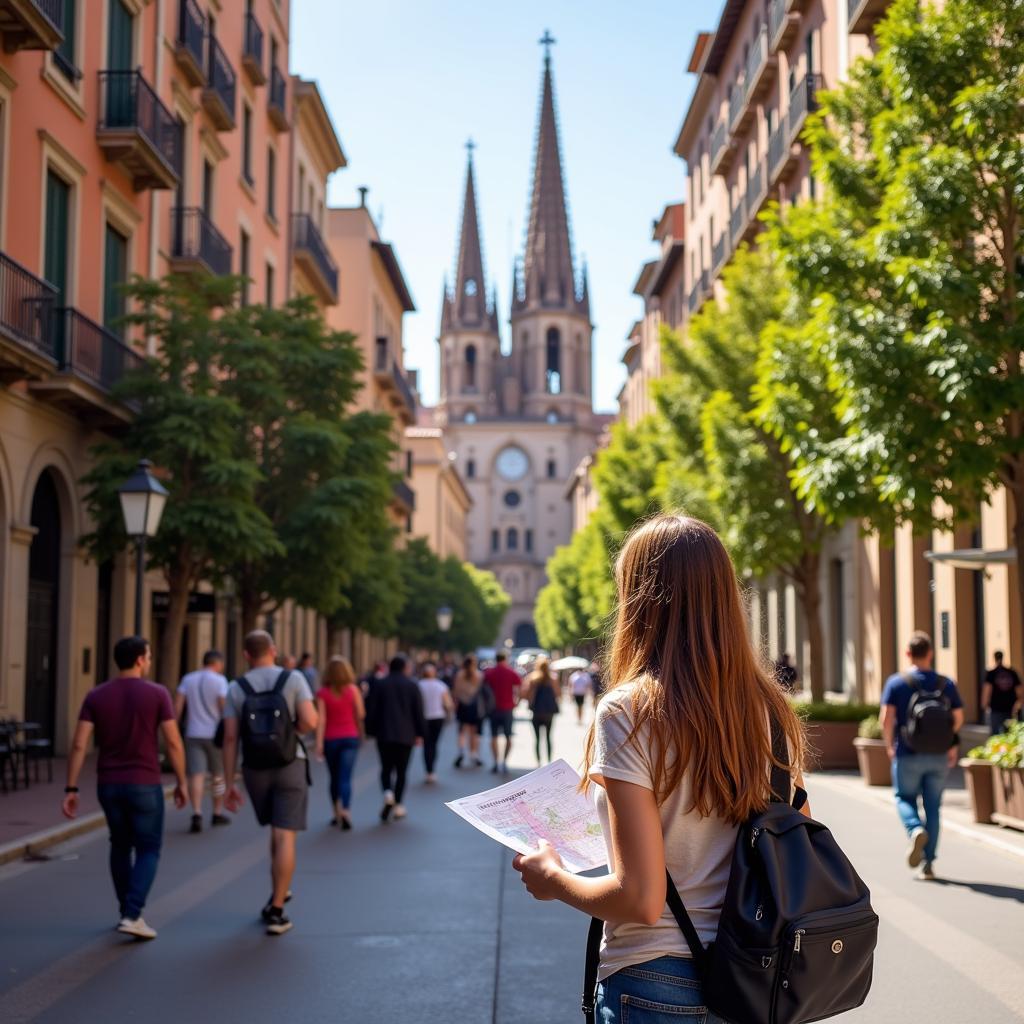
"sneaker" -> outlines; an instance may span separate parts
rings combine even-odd
[[[473,763],[475,767],[482,767],[484,763],[480,758],[474,758]]]
[[[917,875],[918,879],[923,880],[935,880],[936,877],[932,863],[928,861],[924,861],[921,866]]]
[[[272,907],[269,915],[266,920],[266,933],[270,935],[281,935],[290,930],[293,926],[291,921],[284,913],[283,908]]]
[[[346,813],[340,818],[340,826],[341,830],[346,831],[351,830],[353,827],[350,815]]]
[[[456,758],[453,765],[455,769],[461,768],[464,759],[464,755],[460,752]]]
[[[124,916],[120,921],[117,927],[117,931],[124,934],[130,935],[136,938],[146,940],[151,940],[157,938],[157,932],[145,922],[143,918],[140,916],[133,919]]]
[[[395,796],[392,790],[389,789],[384,791],[384,801],[386,805],[394,806],[395,802]]]
[[[500,772],[500,767],[498,763],[495,763],[492,768],[491,771],[492,774],[496,774]]]
[[[231,819],[225,815],[221,814],[214,814],[211,819],[211,826],[225,826],[231,824]]]
[[[269,921],[274,910],[271,897],[262,909],[260,914],[261,918],[265,923]],[[293,894],[291,890],[289,890],[285,897],[284,903],[286,904],[292,900]]]
[[[928,832],[922,827],[918,827],[913,829],[910,835],[910,845],[907,852],[907,863],[912,868],[918,867],[922,862],[924,853],[924,849],[929,840]]]
[[[201,833],[203,828],[201,815],[195,813],[191,818],[191,822],[189,832],[193,834]]]
[[[437,782],[437,777],[435,773],[432,772],[427,774],[425,778],[425,782],[429,784],[433,784]]]
[[[395,804],[393,811],[394,819],[399,820],[405,818],[407,814],[406,810],[402,804]]]

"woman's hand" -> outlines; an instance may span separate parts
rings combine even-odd
[[[536,899],[546,901],[557,899],[561,893],[557,880],[559,874],[565,870],[559,856],[553,847],[545,841],[541,839],[539,851],[528,855],[517,854],[513,861],[513,868],[521,873],[523,883],[531,895]]]

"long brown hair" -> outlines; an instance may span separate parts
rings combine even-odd
[[[527,678],[527,682],[533,686],[535,686],[542,683],[554,687],[555,681],[550,666],[550,661],[547,657],[541,656],[537,660],[531,673]]]
[[[330,659],[324,672],[323,683],[336,695],[340,695],[345,687],[356,684],[355,674],[351,664],[344,656],[334,655]]]
[[[772,761],[768,716],[779,722],[787,735],[792,763],[784,766],[793,774],[802,766],[804,745],[801,723],[777,682],[757,655],[750,640],[740,590],[732,562],[719,537],[708,524],[686,516],[660,515],[637,526],[626,539],[616,562],[618,607],[609,660],[610,687],[605,696],[632,682],[633,729],[626,741],[640,746],[643,731],[653,770],[654,793],[659,804],[681,784],[685,772],[690,771],[692,806],[702,817],[718,815],[737,825],[770,800],[769,765]],[[586,740],[585,763],[588,770],[594,759],[595,738],[593,725]]]

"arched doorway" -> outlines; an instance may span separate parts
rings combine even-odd
[[[538,638],[536,628],[532,622],[524,622],[516,625],[513,636],[513,644],[515,648],[538,647]]]
[[[30,545],[25,686],[25,720],[41,724],[39,737],[55,740],[57,700],[58,619],[62,524],[57,489],[51,470],[45,470],[38,480],[33,497],[30,521],[36,532]]]

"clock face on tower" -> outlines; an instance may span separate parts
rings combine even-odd
[[[529,458],[522,449],[515,446],[509,446],[502,450],[497,458],[496,467],[500,476],[507,481],[516,481],[525,476],[529,468]]]

